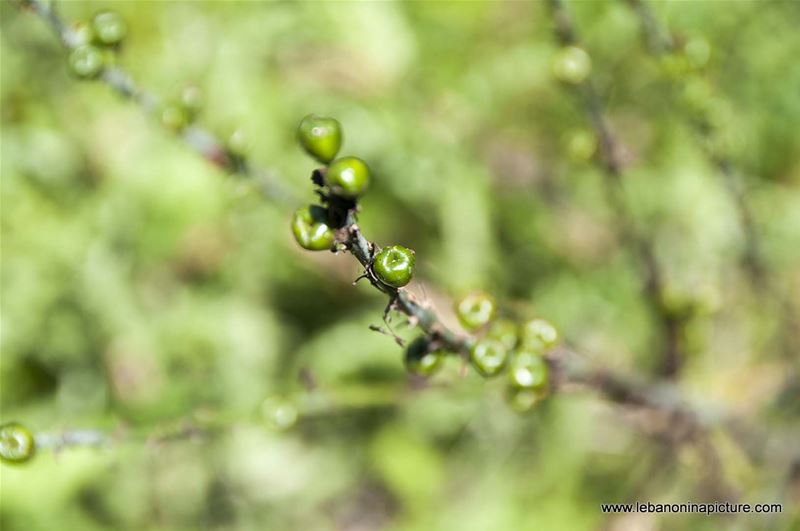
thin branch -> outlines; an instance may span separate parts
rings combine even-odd
[[[642,0],[625,0],[640,19],[641,29],[649,51],[655,55],[661,55],[669,52],[673,50],[675,45],[671,35],[661,26],[647,3]]]
[[[637,255],[645,295],[650,307],[660,326],[663,343],[660,372],[665,377],[676,377],[682,368],[685,356],[683,349],[683,336],[687,318],[670,310],[665,299],[664,278],[651,241],[638,227],[624,197],[622,166],[619,157],[621,151],[619,142],[609,126],[601,99],[590,77],[576,88],[585,112],[599,141],[600,153],[599,162],[606,175],[604,190],[607,202],[616,216],[616,229],[623,243]],[[561,0],[550,0],[549,4],[555,24],[556,37],[563,46],[573,46],[579,43],[577,31],[568,11]]]
[[[288,206],[296,203],[295,194],[282,183],[278,176],[262,168],[258,168],[241,155],[233,152],[228,148],[226,143],[210,131],[195,124],[191,124],[176,133],[187,146],[211,164],[227,172],[252,179],[267,199]],[[161,100],[154,94],[140,87],[125,70],[117,66],[109,66],[104,69],[98,79],[120,96],[139,106],[145,114],[153,116],[159,112]],[[43,19],[58,38],[65,49],[69,51],[80,43],[78,33],[59,14],[52,3],[42,0],[20,0],[20,4]]]
[[[49,432],[37,433],[35,436],[35,443],[37,450],[46,450],[59,451],[66,448],[75,447],[99,447],[106,446],[111,440],[106,434],[97,430],[87,429],[66,430],[59,432]]]

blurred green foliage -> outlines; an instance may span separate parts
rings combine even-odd
[[[120,432],[120,441],[107,449],[74,449],[38,455],[29,465],[0,469],[0,523],[3,529],[460,529],[718,529],[734,521],[697,515],[614,517],[600,513],[599,503],[648,499],[655,502],[704,501],[702,458],[651,439],[592,396],[553,396],[530,417],[517,417],[503,403],[501,385],[463,374],[453,359],[424,391],[409,384],[393,338],[367,330],[380,322],[385,300],[366,285],[350,285],[359,272],[351,257],[303,253],[290,238],[288,209],[264,201],[249,183],[220,173],[100,82],[77,82],[66,71],[66,54],[42,20],[3,1],[2,14],[2,184],[2,417],[41,431],[88,427]],[[636,263],[616,242],[599,170],[587,160],[593,148],[587,122],[570,91],[552,78],[551,62],[557,51],[544,4],[523,2],[405,3],[71,2],[60,5],[68,20],[83,20],[109,6],[124,14],[129,34],[118,61],[140,84],[167,99],[178,99],[185,85],[197,85],[205,97],[198,121],[225,138],[239,128],[247,134],[252,161],[275,171],[301,198],[314,199],[308,177],[314,165],[295,144],[295,125],[310,111],[334,116],[344,125],[344,155],[362,156],[373,169],[373,187],[363,201],[362,227],[371,240],[415,248],[419,279],[414,287],[452,321],[450,297],[485,288],[515,313],[552,317],[575,349],[606,365],[647,373],[656,362],[657,336],[640,291]],[[674,299],[699,301],[704,309],[688,330],[692,354],[682,386],[687,393],[779,427],[797,426],[797,413],[770,418],[766,412],[798,357],[780,356],[778,304],[752,292],[740,264],[743,240],[734,204],[703,149],[703,141],[741,167],[772,283],[791,295],[800,292],[800,32],[800,8],[796,2],[655,3],[655,14],[690,43],[688,60],[707,64],[698,70],[646,54],[636,15],[622,2],[571,2],[600,91],[625,150],[627,198],[637,220],[654,240]],[[721,454],[727,475],[745,502],[775,502],[785,473],[757,467],[733,447]],[[287,431],[276,430],[262,404],[276,396],[299,399],[299,424]],[[148,435],[206,418],[217,427],[204,435],[153,444]],[[713,116],[713,134],[701,140],[688,123],[699,109]],[[739,517],[735,529],[764,529],[767,516]],[[782,530],[797,513],[797,497],[786,499]],[[306,398],[303,381],[317,388]]]

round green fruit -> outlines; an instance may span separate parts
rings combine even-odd
[[[203,104],[203,94],[199,87],[191,85],[184,88],[181,92],[180,99],[180,103],[188,117],[192,122],[201,111]]]
[[[250,149],[251,142],[247,134],[243,129],[237,128],[229,136],[226,144],[229,151],[238,156],[245,156]]]
[[[560,338],[558,330],[549,322],[543,319],[536,318],[525,322],[521,327],[521,333],[520,344],[523,348],[538,353],[546,352],[552,349],[558,342]]]
[[[470,361],[474,368],[484,377],[491,377],[500,373],[506,364],[508,356],[508,351],[504,345],[498,341],[490,339],[482,339],[475,344],[470,353]]]
[[[76,22],[72,27],[72,32],[71,45],[75,47],[92,43],[95,39],[95,34],[93,30],[92,25],[84,21]]]
[[[542,356],[532,352],[524,351],[519,351],[514,354],[511,360],[509,374],[510,384],[514,387],[544,391],[547,389],[549,380],[549,366]]]
[[[456,312],[459,320],[464,328],[468,330],[476,330],[487,324],[494,319],[497,310],[495,300],[489,295],[482,292],[476,292],[467,295],[456,304]]]
[[[673,53],[669,53],[664,55],[660,58],[659,65],[661,70],[664,75],[671,80],[684,80],[691,70],[691,65],[685,55]]]
[[[286,398],[278,396],[267,397],[262,404],[261,409],[264,418],[271,427],[277,430],[286,430],[292,427],[298,419],[299,415],[297,408],[293,402]]]
[[[503,344],[506,348],[510,350],[516,347],[519,337],[517,324],[510,320],[506,319],[499,319],[491,324],[486,334],[486,337],[498,341]]]
[[[93,79],[100,75],[104,68],[105,63],[103,52],[95,46],[86,44],[88,45],[80,45],[74,48],[70,53],[68,61],[71,72],[76,76],[83,79]]]
[[[559,51],[554,59],[553,66],[553,73],[558,80],[567,83],[576,85],[584,82],[588,77],[591,71],[591,59],[587,52],[576,46],[568,46]]]
[[[318,206],[302,207],[296,211],[293,217],[291,224],[292,231],[297,242],[300,246],[308,250],[318,251],[331,249],[335,239],[333,230],[328,226],[324,209]]]
[[[419,376],[428,377],[432,375],[440,369],[444,358],[444,353],[440,351],[431,349],[430,342],[424,336],[420,336],[410,343],[405,352],[404,358],[404,362],[408,372]]]
[[[410,249],[397,245],[387,247],[378,252],[374,259],[372,267],[375,274],[382,283],[395,288],[399,288],[408,284],[413,277],[415,265],[415,259],[414,252]]]
[[[0,459],[6,462],[16,464],[25,462],[32,458],[35,452],[35,444],[34,437],[28,429],[21,425],[15,422],[0,425]]]
[[[342,141],[342,132],[341,127],[338,121],[332,118],[319,116],[311,114],[303,118],[298,127],[298,140],[307,153],[317,160],[326,164],[332,161],[336,156],[340,149]]]
[[[171,103],[167,103],[160,108],[160,119],[163,126],[174,132],[181,132],[190,122],[190,117],[185,108],[181,105]]]
[[[711,48],[709,43],[704,37],[696,37],[689,40],[684,47],[684,52],[689,62],[694,68],[699,69],[705,67],[709,61],[711,54]]]
[[[94,31],[96,43],[104,45],[116,45],[122,42],[127,33],[127,27],[124,19],[119,13],[112,11],[103,11],[95,15],[92,20],[92,27]]]
[[[517,413],[522,414],[527,413],[534,409],[537,404],[544,398],[544,394],[536,390],[509,386],[506,391],[506,400],[510,408]]]
[[[362,160],[356,157],[344,157],[334,161],[328,168],[325,177],[326,182],[335,194],[350,199],[355,199],[361,196],[368,190],[370,183],[370,172],[366,163]]]
[[[588,129],[578,129],[571,132],[566,139],[567,150],[571,159],[577,162],[585,162],[591,159],[597,150],[598,145],[596,135]]]

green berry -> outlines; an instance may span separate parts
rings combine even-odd
[[[516,347],[518,340],[518,327],[516,323],[507,319],[499,319],[491,324],[485,337],[498,341],[503,344],[506,348],[510,350]]]
[[[296,211],[293,217],[291,224],[292,231],[298,244],[305,249],[314,251],[331,249],[335,239],[333,230],[328,226],[324,209],[318,206],[302,207]]]
[[[74,24],[72,28],[72,37],[70,42],[73,47],[90,44],[95,40],[95,34],[91,25],[86,22],[82,21]]]
[[[510,365],[509,375],[510,385],[515,387],[535,390],[544,392],[548,388],[549,366],[543,357],[533,352],[525,351],[518,351],[513,356]]]
[[[87,79],[95,78],[100,75],[104,67],[104,55],[102,51],[95,46],[86,44],[75,47],[70,53],[68,60],[70,68],[73,74],[80,78]]]
[[[670,79],[675,80],[679,80],[684,79],[691,70],[691,66],[687,57],[681,54],[669,53],[662,56],[659,63],[660,68],[663,74]]]
[[[500,373],[506,364],[508,356],[508,351],[504,345],[498,341],[490,339],[483,339],[475,343],[470,353],[470,361],[473,366],[479,373],[485,377],[489,377],[494,376]]]
[[[193,121],[197,116],[202,108],[203,100],[203,95],[201,90],[195,86],[187,86],[181,91],[180,102],[190,121]]]
[[[587,52],[576,46],[568,46],[559,51],[555,57],[552,68],[555,76],[560,81],[571,84],[579,84],[585,81],[588,77],[591,71],[591,59]]]
[[[685,82],[682,92],[682,99],[687,106],[693,113],[701,115],[706,115],[713,105],[714,97],[714,92],[712,87],[705,79],[698,77],[692,77]]]
[[[396,245],[387,247],[378,252],[374,259],[372,267],[375,274],[382,283],[397,288],[407,285],[413,277],[415,265],[415,260],[414,251],[403,246]]]
[[[705,39],[701,37],[696,37],[688,41],[684,47],[684,52],[689,62],[694,68],[699,69],[707,65],[711,54],[711,48],[709,42]]]
[[[15,422],[0,425],[0,459],[6,462],[15,464],[24,462],[30,459],[35,454],[35,442],[33,436],[29,430],[23,426]]]
[[[104,45],[117,45],[123,40],[127,33],[127,27],[124,19],[119,13],[111,11],[103,11],[95,15],[92,20],[92,25],[95,35],[96,43]]]
[[[235,129],[228,138],[227,143],[227,147],[230,152],[240,156],[245,156],[250,149],[251,143],[246,132],[241,129]]]
[[[545,396],[543,393],[536,390],[511,386],[506,389],[506,400],[511,409],[518,413],[522,414],[530,412]]]
[[[171,103],[166,103],[160,110],[160,119],[163,126],[174,132],[180,132],[189,124],[190,118],[183,106]]]
[[[269,425],[276,430],[285,430],[291,428],[296,422],[299,416],[297,408],[293,402],[283,397],[276,396],[269,397],[262,402],[261,410],[262,414]]]
[[[487,324],[494,319],[496,312],[496,304],[493,298],[488,294],[481,292],[476,292],[467,295],[456,304],[456,313],[463,327],[468,330],[475,330]]]
[[[369,187],[370,183],[370,172],[368,167],[364,161],[356,157],[344,157],[334,161],[327,170],[325,177],[326,182],[331,188],[334,193],[343,197],[351,199],[355,199],[363,195]]]
[[[567,146],[567,150],[571,159],[577,162],[585,162],[591,159],[597,150],[597,139],[595,135],[592,131],[585,129],[578,129],[571,132],[566,139]]]
[[[311,114],[303,118],[298,127],[298,140],[307,153],[319,161],[326,164],[332,161],[338,153],[342,142],[342,134],[341,127],[338,121],[332,118],[319,116]]]
[[[557,329],[549,322],[543,319],[533,319],[524,323],[521,328],[521,334],[520,343],[523,348],[531,350],[538,353],[542,353],[550,350],[559,342],[559,334]]]
[[[437,350],[432,350],[429,340],[422,335],[410,343],[405,352],[404,359],[405,366],[410,373],[420,376],[428,377],[434,374],[441,366],[444,356],[444,352]]]

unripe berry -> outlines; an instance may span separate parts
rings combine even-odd
[[[535,390],[543,392],[547,390],[549,379],[549,366],[542,356],[535,353],[523,350],[514,353],[510,365],[509,375],[510,385],[514,387]]]
[[[104,55],[102,51],[95,46],[86,44],[75,47],[70,53],[68,61],[71,72],[79,78],[88,79],[96,78],[102,71],[104,67]]]
[[[712,87],[705,78],[695,77],[690,77],[685,83],[683,87],[682,96],[683,101],[692,112],[699,115],[707,115],[713,105],[714,99],[714,92]]]
[[[22,463],[32,458],[35,452],[35,442],[33,436],[29,430],[23,426],[15,422],[0,425],[0,459],[5,462],[15,464]]]
[[[92,43],[95,39],[95,35],[91,24],[85,21],[81,21],[74,24],[72,28],[72,37],[70,43],[72,47],[75,47]]]
[[[511,409],[520,414],[528,413],[544,398],[544,394],[536,390],[521,388],[513,386],[509,386],[506,391],[506,401]]]
[[[277,396],[273,396],[264,400],[261,407],[262,414],[269,425],[278,430],[285,430],[291,428],[297,421],[299,413],[294,403],[288,399]]]
[[[688,58],[684,55],[676,53],[669,53],[663,55],[659,61],[659,65],[662,72],[667,78],[674,80],[679,80],[683,79],[689,74],[691,67]]]
[[[578,129],[571,132],[566,139],[567,146],[567,150],[571,159],[577,162],[587,162],[595,153],[598,145],[596,136],[592,131],[585,129]]]
[[[711,52],[711,48],[708,41],[702,37],[695,37],[688,41],[684,47],[684,52],[690,64],[696,69],[700,69],[706,66],[710,58]]]
[[[104,45],[117,45],[123,40],[127,33],[127,27],[124,19],[119,13],[111,11],[103,11],[95,15],[92,20],[92,26],[94,31],[96,43]]]
[[[203,102],[203,93],[198,87],[191,85],[184,88],[181,93],[180,102],[186,113],[189,121],[194,121],[202,108]]]
[[[324,209],[318,206],[302,207],[296,211],[293,217],[291,224],[292,231],[297,242],[300,246],[308,250],[329,250],[333,245],[335,239],[333,230],[328,226]]]
[[[332,161],[338,153],[341,146],[342,138],[342,134],[341,127],[338,121],[332,118],[319,116],[311,114],[303,118],[298,127],[298,140],[307,153],[319,161],[326,164]]]
[[[543,353],[552,349],[559,342],[559,334],[557,329],[549,322],[543,319],[533,319],[523,323],[521,330],[520,344],[522,348],[538,353]]]
[[[186,110],[183,106],[172,103],[167,103],[162,106],[160,110],[160,119],[163,126],[168,129],[174,132],[181,132],[190,122],[190,118]]]
[[[591,59],[587,52],[576,46],[568,46],[559,51],[555,57],[553,63],[553,72],[556,78],[563,82],[576,85],[585,81],[588,77],[591,71]]]
[[[475,343],[470,353],[470,361],[474,368],[484,377],[491,377],[500,373],[506,364],[508,356],[508,351],[502,343],[498,341],[490,339],[482,339]]]
[[[499,319],[491,324],[486,334],[486,337],[498,341],[504,345],[509,351],[516,347],[519,337],[517,324],[510,320],[506,319]]]
[[[410,343],[405,352],[404,359],[405,366],[410,373],[420,376],[427,377],[431,376],[440,368],[444,357],[444,353],[437,350],[432,350],[429,340],[422,335]]]
[[[363,195],[369,187],[370,183],[370,172],[368,167],[364,161],[356,157],[347,156],[336,160],[329,166],[325,175],[325,181],[334,193],[340,196],[351,199],[355,199]]]
[[[373,261],[372,268],[375,274],[382,283],[397,288],[407,285],[413,277],[415,265],[415,259],[414,252],[410,249],[397,245],[387,247],[378,252]]]
[[[250,149],[251,142],[247,134],[244,130],[239,128],[233,131],[228,138],[226,145],[229,151],[239,156],[245,156]]]
[[[456,310],[457,316],[463,327],[468,330],[476,330],[487,324],[494,319],[496,312],[496,304],[493,298],[488,294],[481,292],[474,292],[466,296],[456,304]]]

